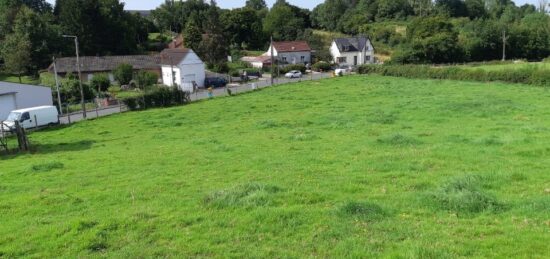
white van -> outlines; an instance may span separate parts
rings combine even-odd
[[[56,107],[52,106],[41,106],[39,107],[35,107],[17,110],[12,111],[8,116],[8,118],[4,121],[4,125],[11,129],[15,128],[15,121],[19,121],[22,127],[26,129],[36,127],[46,126],[59,124],[58,112]]]

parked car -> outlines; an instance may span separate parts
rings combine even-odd
[[[206,78],[205,80],[205,84],[204,84],[206,88],[210,87],[217,88],[225,87],[227,85],[227,81],[225,78],[219,77],[212,77],[210,78]]]
[[[5,129],[11,130],[15,128],[15,122],[18,121],[22,127],[26,129],[36,127],[46,126],[59,124],[58,111],[56,107],[52,106],[39,106],[41,107],[36,107],[17,110],[12,111],[4,122]]]
[[[302,73],[300,71],[296,70],[292,70],[285,74],[285,77],[288,78],[300,78],[302,77]]]
[[[348,66],[342,66],[336,69],[335,70],[335,74],[338,75],[342,75],[349,74],[351,72],[351,68]]]

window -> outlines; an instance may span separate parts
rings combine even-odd
[[[305,56],[301,56],[301,62],[305,62]]]
[[[26,112],[22,114],[21,117],[20,121],[22,122],[28,120],[30,120],[30,114],[27,112]]]
[[[370,62],[371,60],[371,56],[366,56],[365,58],[366,62]]]
[[[287,62],[287,57],[282,57],[282,61],[285,62]]]
[[[347,63],[347,57],[338,57],[337,62],[340,63]]]

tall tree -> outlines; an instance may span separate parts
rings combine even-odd
[[[267,6],[264,0],[247,0],[245,6],[245,7],[250,8],[258,11],[267,8]]]
[[[209,7],[206,14],[207,19],[204,24],[204,30],[205,34],[200,44],[199,49],[199,54],[207,64],[211,67],[219,66],[227,62],[227,57],[229,53],[229,45],[226,39],[223,34],[223,29],[221,26],[219,14],[219,9],[215,1],[211,0]]]
[[[9,34],[3,42],[2,51],[2,55],[4,62],[6,70],[14,74],[18,75],[20,84],[22,82],[21,78],[23,74],[27,72],[29,67],[31,63],[31,45],[28,36],[24,34],[18,33],[12,33],[14,34]]]
[[[284,0],[277,0],[277,1],[264,20],[264,32],[268,35],[272,35],[275,40],[295,40],[305,27],[306,22],[302,17],[298,17],[291,6]]]
[[[190,19],[185,28],[183,32],[183,36],[184,42],[186,47],[192,49],[196,51],[199,49],[200,44],[202,40],[202,33],[195,20],[196,19]]]

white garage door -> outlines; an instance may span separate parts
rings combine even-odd
[[[13,94],[8,94],[6,95],[0,95],[0,120],[5,120],[11,111],[16,109],[15,100],[15,95]]]
[[[196,75],[194,74],[188,74],[184,76],[183,81],[185,83],[191,83],[196,80]]]

